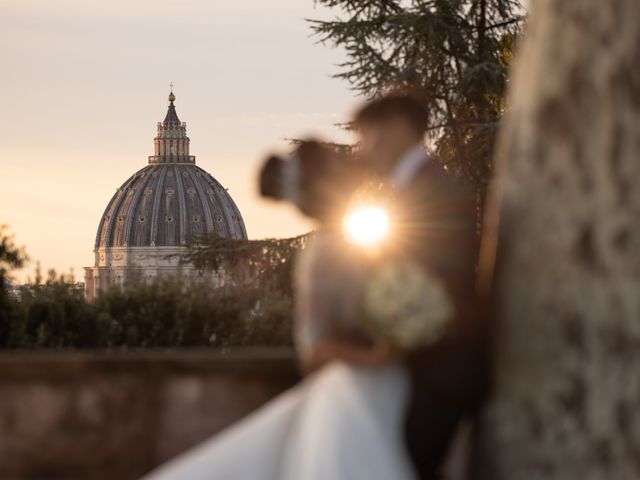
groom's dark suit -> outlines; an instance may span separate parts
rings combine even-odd
[[[439,469],[460,420],[474,411],[485,393],[487,382],[487,358],[485,337],[475,299],[475,275],[478,247],[475,202],[469,191],[433,158],[427,161],[406,185],[398,188],[394,201],[397,231],[395,243],[399,254],[415,264],[421,265],[444,282],[455,305],[457,313],[453,326],[444,338],[435,345],[415,351],[407,360],[413,387],[406,427],[409,451],[422,480],[439,478]]]

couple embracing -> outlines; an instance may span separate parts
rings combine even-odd
[[[423,145],[428,116],[421,103],[409,95],[391,94],[368,103],[356,113],[353,123],[360,137],[356,159],[348,163],[339,159],[331,148],[317,142],[303,142],[288,161],[269,160],[260,177],[263,194],[285,198],[318,222],[318,231],[297,261],[295,337],[299,361],[305,376],[303,381],[232,427],[155,470],[145,478],[159,480],[418,480],[460,477],[460,457],[455,474],[445,466],[455,444],[459,443],[462,424],[472,417],[486,389],[487,365],[485,341],[474,294],[477,250],[475,198],[433,158],[427,154]]]

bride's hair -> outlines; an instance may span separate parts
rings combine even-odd
[[[340,202],[348,192],[349,182],[353,175],[353,170],[344,159],[341,159],[331,147],[315,139],[309,139],[300,142],[288,158],[273,156],[267,158],[259,175],[259,189],[262,196],[279,200],[286,200],[297,206],[302,213],[317,220],[326,221],[334,212],[340,208]]]

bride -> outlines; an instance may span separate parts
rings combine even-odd
[[[291,200],[306,214],[320,221],[320,228],[297,262],[295,340],[301,369],[307,374],[302,382],[231,427],[148,474],[146,480],[412,480],[417,477],[404,446],[403,424],[409,393],[409,378],[394,350],[384,342],[374,340],[359,324],[361,301],[368,271],[362,251],[344,240],[340,223],[334,220],[335,205],[340,204],[350,175],[336,175],[337,162],[328,150],[319,143],[311,141],[302,144],[291,160],[283,161],[272,158],[263,171],[261,177],[263,193],[269,191]],[[279,178],[288,179],[279,187]]]

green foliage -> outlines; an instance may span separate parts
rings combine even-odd
[[[15,244],[13,236],[9,234],[7,225],[0,225],[0,343],[8,336],[9,314],[11,310],[11,298],[8,291],[8,281],[10,277],[11,270],[22,267],[27,258],[24,250]]]
[[[491,176],[493,147],[499,121],[505,109],[504,94],[515,41],[522,29],[524,10],[519,0],[413,0],[405,1],[383,0],[315,0],[319,4],[336,9],[341,15],[330,21],[311,20],[312,27],[322,42],[345,49],[348,57],[337,77],[347,80],[354,89],[368,97],[375,97],[390,89],[407,88],[417,93],[424,99],[431,115],[428,128],[436,144],[436,153],[449,168],[467,180],[482,194]]]
[[[96,301],[90,303],[85,300],[82,292],[64,278],[51,273],[45,283],[23,287],[18,298],[10,297],[4,308],[3,333],[0,337],[0,347],[13,349],[70,348],[98,348],[115,349],[189,347],[282,346],[291,344],[291,297],[282,293],[259,287],[233,286],[214,289],[209,282],[187,283],[174,279],[160,279],[150,284],[140,283],[127,284],[124,288],[115,287],[100,294]]]
[[[8,279],[8,275],[11,270],[22,267],[27,258],[23,248],[16,246],[13,236],[9,234],[7,225],[0,225],[0,287],[4,289],[6,280]]]
[[[131,279],[123,288],[117,287],[101,292],[94,302],[86,302],[83,291],[75,286],[71,279],[51,271],[44,280],[38,269],[34,284],[21,287],[17,294],[9,291],[4,281],[0,287],[0,348],[15,349],[76,349],[93,348],[116,349],[189,347],[288,346],[292,344],[292,293],[291,280],[294,255],[306,242],[306,235],[292,239],[251,241],[233,241],[216,238],[204,239],[192,245],[184,260],[195,263],[202,270],[222,270],[234,280],[216,289],[206,275],[199,281],[182,281],[178,278],[160,278],[151,283]],[[17,248],[3,227],[0,231],[0,270],[3,280],[12,269],[20,267],[26,258],[22,250]]]
[[[152,284],[132,278],[123,288],[117,287],[101,292],[94,302],[86,302],[83,291],[73,284],[72,279],[51,271],[44,280],[38,267],[34,284],[22,286],[17,293],[9,290],[5,280],[13,269],[21,267],[27,258],[22,249],[16,247],[5,226],[0,229],[0,349],[74,349],[95,348],[114,349],[186,347],[289,346],[292,342],[292,290],[291,281],[294,255],[306,242],[307,236],[281,240],[235,241],[216,238],[203,238],[192,244],[183,261],[193,262],[203,270],[221,270],[234,280],[216,288],[206,274],[199,280],[182,281],[178,278],[158,278]]]
[[[291,303],[289,298],[267,289],[246,286],[215,288],[205,282],[184,284],[174,279],[161,279],[151,284],[128,285],[123,289],[115,288],[99,296],[93,306],[96,311],[96,322],[99,328],[106,328],[104,337],[108,343],[99,346],[106,347],[159,347],[214,346],[221,347],[255,345],[289,345],[291,336]]]
[[[99,342],[100,332],[97,331],[91,306],[85,302],[82,292],[78,291],[73,284],[63,276],[58,277],[54,272],[50,272],[46,282],[22,287],[17,297],[11,297],[3,323],[5,334],[0,340],[2,347],[23,349],[44,348],[58,348],[80,345],[90,347],[95,346]]]
[[[21,349],[101,348],[112,349],[185,347],[291,346],[292,313],[293,309],[291,279],[294,254],[305,242],[306,236],[283,240],[237,241],[207,238],[192,246],[185,259],[204,269],[222,270],[233,275],[233,281],[217,288],[205,280],[184,282],[177,278],[158,279],[152,283],[132,280],[122,288],[116,287],[101,293],[94,302],[87,302],[82,292],[69,279],[50,271],[45,281],[38,272],[35,284],[23,286],[18,295],[10,295],[4,286],[0,293],[0,348]],[[20,265],[20,257],[10,241],[6,241],[8,264],[13,267]]]
[[[292,280],[295,256],[298,252],[303,249],[311,234],[306,234],[297,237],[281,239],[245,240],[237,240],[223,239],[215,236],[201,237],[190,243],[188,253],[182,257],[183,262],[191,263],[201,270],[217,271],[222,270],[232,278],[235,284],[261,285],[270,290],[277,291],[289,296],[293,295]]]

